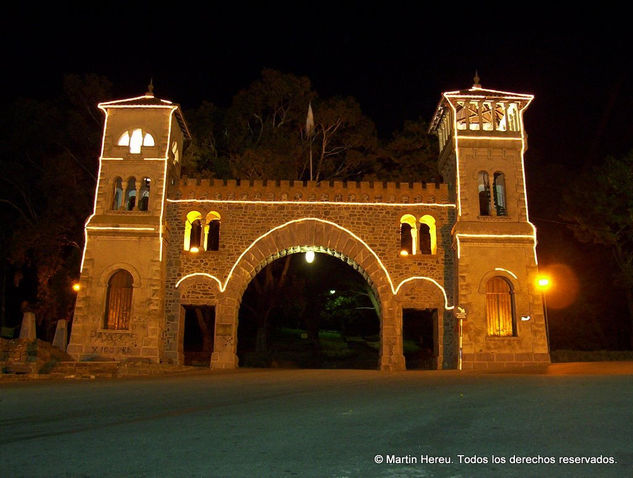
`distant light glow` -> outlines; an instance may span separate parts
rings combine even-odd
[[[315,252],[313,251],[307,251],[305,254],[305,258],[306,262],[310,264],[314,262],[315,258]]]
[[[549,277],[544,275],[538,275],[536,279],[536,285],[540,290],[544,291],[548,290],[551,286],[551,281]]]
[[[402,249],[400,252],[400,255],[404,257],[409,255],[408,251],[406,249]]]
[[[79,292],[81,290],[81,286],[79,282],[74,282],[72,285],[72,290],[75,292]]]
[[[195,246],[194,246],[189,249],[189,252],[193,253],[197,253],[199,252],[199,248]]]
[[[334,289],[332,289],[329,291],[330,295],[334,295],[336,292],[336,290]]]

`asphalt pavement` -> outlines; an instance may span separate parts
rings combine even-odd
[[[466,477],[585,477],[633,477],[633,375],[619,368],[587,370],[570,366],[547,374],[482,374],[451,371],[416,371],[397,373],[370,371],[300,370],[240,370],[232,372],[202,372],[196,375],[109,380],[0,383],[0,477]]]

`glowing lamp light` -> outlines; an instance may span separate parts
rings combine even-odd
[[[536,285],[540,290],[545,291],[551,287],[551,281],[549,277],[543,275],[539,275],[536,280]]]
[[[334,295],[336,292],[336,290],[334,289],[332,289],[329,291],[330,295]]]
[[[81,286],[79,282],[74,282],[72,285],[72,290],[75,292],[79,292],[81,290]]]
[[[409,255],[409,252],[406,250],[404,249],[400,251],[400,255],[404,257]]]
[[[193,253],[197,253],[199,252],[199,248],[195,246],[194,246],[190,248],[190,252]]]
[[[305,258],[306,262],[310,264],[314,262],[315,258],[315,252],[313,251],[307,251],[305,254]]]

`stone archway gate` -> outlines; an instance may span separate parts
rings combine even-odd
[[[166,200],[165,211],[166,233],[164,237],[167,254],[164,262],[165,286],[165,319],[161,355],[163,360],[180,361],[182,352],[183,320],[182,304],[214,305],[216,309],[216,326],[211,367],[216,368],[233,368],[237,366],[236,348],[238,312],[242,296],[250,280],[269,262],[288,253],[312,250],[337,256],[357,269],[375,289],[380,302],[381,337],[380,366],[382,370],[404,370],[402,346],[402,307],[437,308],[440,313],[436,351],[438,363],[451,366],[456,356],[452,315],[453,304],[454,262],[450,231],[454,223],[455,205],[449,202],[446,184],[428,185],[420,183],[370,183],[260,182],[215,181],[183,178]],[[437,250],[435,254],[417,254],[404,257],[400,254],[400,218],[408,214],[418,218],[429,214],[436,220]],[[193,253],[183,249],[186,217],[192,211],[200,212],[203,218],[213,211],[221,218],[219,250]]]

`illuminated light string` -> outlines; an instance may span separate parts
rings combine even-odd
[[[139,231],[143,230],[148,231],[155,231],[156,229],[152,227],[128,227],[106,226],[86,226],[86,229],[93,230],[130,230]]]
[[[433,279],[428,277],[420,276],[413,276],[401,281],[396,288],[387,269],[374,250],[364,241],[358,236],[351,231],[333,222],[318,218],[307,217],[289,221],[273,228],[261,235],[250,244],[240,255],[233,265],[223,284],[216,276],[206,273],[198,272],[189,274],[181,278],[175,285],[176,289],[185,280],[191,277],[200,276],[208,277],[216,281],[218,284],[220,292],[224,292],[237,266],[244,256],[259,242],[273,233],[292,224],[310,221],[314,221],[319,222],[333,226],[347,233],[361,243],[374,257],[383,271],[390,285],[391,289],[393,295],[397,295],[399,290],[404,284],[414,280],[423,280],[431,282],[441,290],[444,298],[445,306],[445,310],[452,310],[455,306],[449,306],[446,292],[443,286]]]
[[[458,139],[470,139],[479,140],[510,141],[521,141],[521,138],[515,137],[504,137],[482,136],[476,136],[460,135],[456,135],[457,140]]]
[[[348,202],[334,201],[284,200],[240,200],[218,199],[168,199],[165,201],[172,203],[216,203],[239,204],[296,204],[305,205],[316,204],[329,205],[370,206],[418,207],[421,206],[426,207],[457,207],[452,203],[393,203],[371,202]]]
[[[159,226],[159,261],[162,262],[163,254],[163,221],[164,215],[165,197],[167,186],[167,173],[169,149],[169,145],[171,144],[172,126],[173,115],[177,108],[178,107],[172,107],[169,117],[168,134],[167,144],[166,159],[164,162],[163,187],[161,204],[161,208]]]
[[[98,172],[97,177],[97,182],[95,188],[95,195],[93,205],[93,211],[86,221],[84,227],[84,239],[85,237],[84,245],[80,267],[80,275],[83,270],[88,242],[88,225],[96,213],[98,193],[98,191],[100,184],[101,174],[103,161],[102,160],[104,151],[105,143],[105,133],[107,129],[108,121],[109,117],[108,116],[107,110],[103,109],[105,112],[105,116],[101,147]]]
[[[104,106],[121,108],[126,107],[130,108],[131,107],[135,108],[142,107],[153,107],[164,108],[168,107],[167,105],[173,105],[173,103],[167,100],[160,99],[160,101],[166,105],[120,105],[116,103],[132,101],[143,99],[157,99],[152,95],[142,95],[142,96],[105,102],[99,103],[98,107]]]
[[[512,276],[513,277],[518,280],[518,277],[511,271],[510,270],[499,267],[497,267],[493,270],[505,272]]]
[[[476,88],[472,88],[468,91],[473,91],[473,90],[496,93],[502,94],[507,99],[529,99],[533,98],[533,95],[529,94],[514,93],[491,89]],[[453,97],[476,98],[480,98],[487,95],[483,94],[474,94],[470,95],[462,93],[459,89],[455,91],[446,92],[443,94]]]

